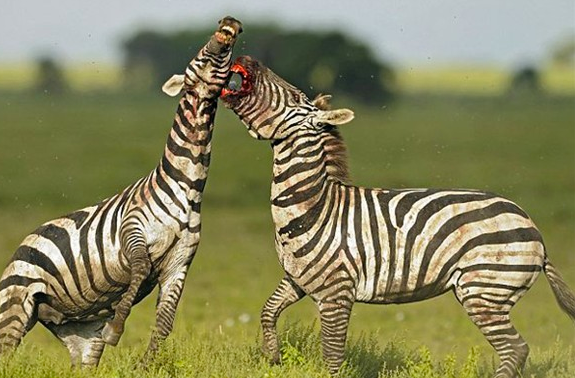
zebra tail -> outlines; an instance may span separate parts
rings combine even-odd
[[[546,258],[543,268],[545,274],[550,285],[557,302],[562,310],[575,322],[575,294],[568,286],[556,268]]]

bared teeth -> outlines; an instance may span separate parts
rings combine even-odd
[[[220,32],[216,32],[215,34],[216,40],[220,43],[226,43],[228,42],[230,38],[226,35],[225,34]]]
[[[235,30],[231,27],[227,25],[223,25],[225,26],[222,26],[221,30],[226,31],[232,36],[236,35],[235,34]]]

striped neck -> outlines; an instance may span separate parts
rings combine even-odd
[[[210,160],[213,123],[217,106],[217,100],[199,98],[195,95],[186,92],[180,101],[161,161],[156,172],[167,178],[185,192],[189,201],[199,202],[206,182]]]
[[[312,129],[301,129],[289,137],[273,146],[274,159],[273,170],[273,179],[271,191],[272,213],[277,232],[281,234],[301,233],[306,231],[312,225],[307,221],[314,217],[316,211],[321,211],[328,197],[329,192],[342,185],[342,180],[338,176],[331,162],[333,158],[330,148],[334,141],[333,133],[327,131],[319,132]]]

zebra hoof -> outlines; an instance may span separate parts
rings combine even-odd
[[[111,323],[106,323],[106,324],[102,331],[102,338],[105,343],[112,346],[116,346],[117,345],[122,334],[122,330],[116,329],[120,327],[116,327]]]
[[[270,365],[280,365],[281,363],[281,358],[279,352],[277,353],[272,353],[266,350],[262,350],[262,353],[264,357]]]

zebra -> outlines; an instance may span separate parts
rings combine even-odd
[[[354,186],[349,183],[345,145],[336,126],[352,121],[354,114],[350,109],[329,110],[329,95],[320,95],[312,101],[257,60],[244,56],[237,59],[231,69],[235,74],[234,84],[223,89],[221,96],[225,105],[236,113],[254,138],[271,141],[273,152],[273,178],[271,186],[271,212],[275,227],[275,247],[285,275],[265,304],[261,313],[264,352],[275,364],[280,360],[276,323],[283,310],[307,295],[313,299],[319,310],[323,355],[331,374],[336,375],[342,365],[349,318],[354,303],[397,304],[423,300],[451,291],[499,356],[500,364],[495,373],[496,378],[516,377],[523,367],[529,352],[528,345],[511,324],[509,311],[533,284],[540,272],[544,272],[560,307],[575,321],[575,296],[548,258],[541,234],[527,214],[514,203],[495,194],[474,190],[448,189],[385,189]]]
[[[87,207],[43,224],[23,240],[0,278],[0,352],[15,349],[24,336],[38,321],[46,327],[68,348],[73,365],[98,366],[105,344],[117,345],[132,307],[159,285],[155,327],[143,360],[151,358],[172,329],[176,308],[181,297],[187,271],[195,255],[200,239],[200,209],[210,161],[212,131],[219,93],[227,80],[232,61],[232,49],[242,29],[241,22],[229,16],[220,20],[218,28],[207,43],[187,66],[184,75],[173,75],[162,88],[171,97],[183,92],[160,162],[151,172],[119,193],[93,206]]]

